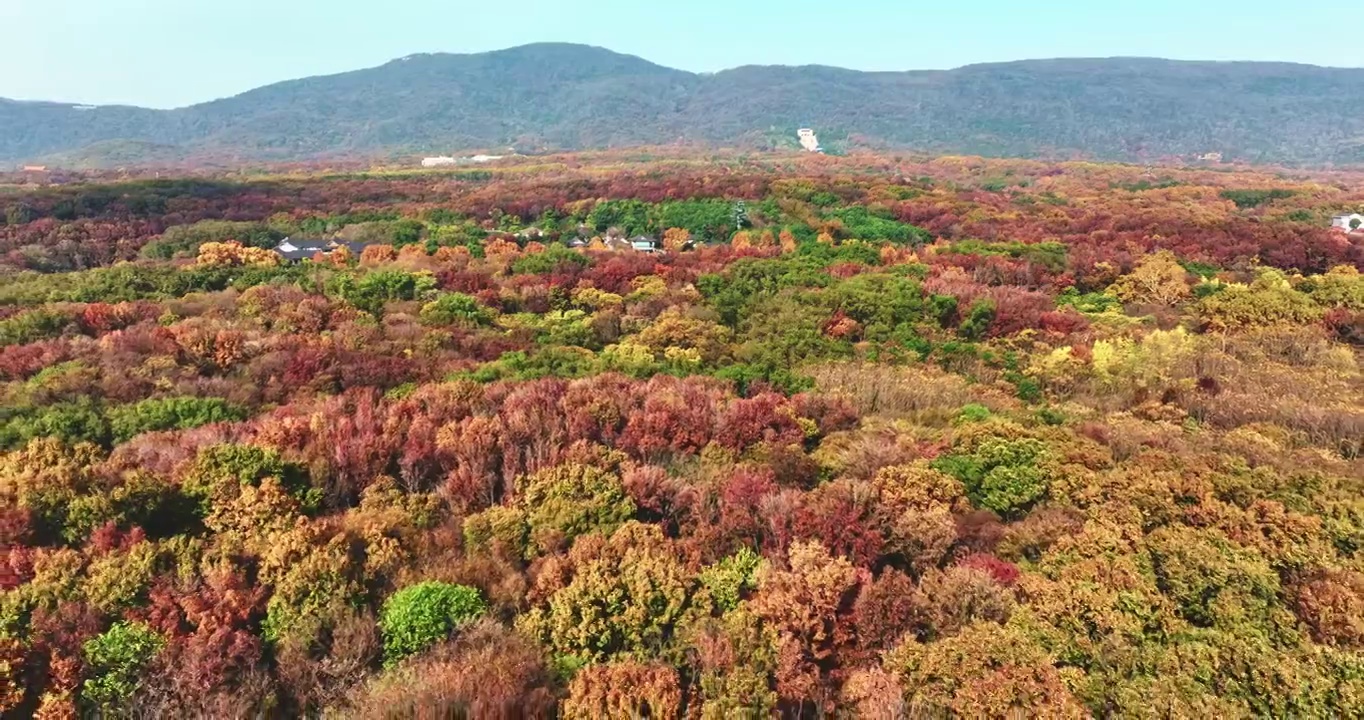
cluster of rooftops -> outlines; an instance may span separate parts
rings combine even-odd
[[[358,256],[371,243],[363,242],[351,242],[334,239],[300,238],[287,237],[273,249],[285,261],[296,261],[310,259],[319,254],[326,255],[343,246],[352,254]],[[630,251],[646,253],[664,253],[663,247],[658,239],[647,235],[639,235],[629,238],[610,236],[603,241],[609,251]],[[1332,228],[1349,234],[1364,233],[1364,215],[1353,213],[1332,217]],[[568,246],[574,248],[586,247],[589,243],[579,237],[568,242]],[[524,239],[533,239],[540,236],[536,230],[520,234]],[[682,249],[690,249],[693,242]]]
[[[302,238],[286,237],[273,250],[285,261],[299,261],[312,258],[319,254],[327,255],[339,248],[345,247],[351,254],[358,256],[371,243],[363,242],[350,242],[333,239]],[[607,238],[604,242],[608,250],[652,253],[663,253],[661,244],[655,237],[640,235],[628,239],[615,237]],[[575,239],[567,244],[574,248],[586,247],[588,243],[580,239]]]
[[[294,261],[314,258],[319,253],[325,255],[340,247],[346,247],[351,254],[359,255],[370,243],[358,242],[347,242],[330,239],[307,239],[286,237],[273,250],[285,260]]]
[[[613,237],[606,238],[603,242],[608,250],[618,251],[625,250],[648,253],[663,253],[662,244],[655,238],[645,235],[639,235],[628,239]],[[577,248],[586,247],[589,243],[581,239],[574,239],[568,243],[569,247]]]

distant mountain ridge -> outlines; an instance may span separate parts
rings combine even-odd
[[[1219,151],[1229,159],[1300,164],[1364,164],[1364,70],[1275,63],[1215,63],[1132,58],[1036,60],[969,66],[947,71],[865,72],[822,66],[746,66],[711,74],[689,73],[596,47],[550,42],[479,54],[418,54],[369,69],[277,83],[232,97],[174,110],[0,100],[0,163],[56,158],[65,163],[141,160],[137,148],[155,149],[147,159],[210,157],[242,161],[275,161],[382,153],[442,154],[461,149],[567,150],[683,143],[751,147],[795,142],[796,127],[815,127],[825,142],[851,139],[871,146],[996,156],[1076,156],[1127,161]]]

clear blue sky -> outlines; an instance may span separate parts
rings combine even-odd
[[[1350,67],[1364,67],[1364,43],[1360,39],[1361,0],[931,0],[671,0],[91,0],[0,0],[0,27],[6,31],[0,58],[0,97],[172,107],[235,94],[270,82],[372,66],[416,52],[477,52],[539,41],[569,41],[598,45],[690,71],[712,71],[745,64],[823,64],[870,70],[949,68],[965,64],[1030,58],[1132,55],[1215,60],[1277,60]]]

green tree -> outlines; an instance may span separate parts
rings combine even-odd
[[[716,240],[729,237],[733,228],[732,206],[726,201],[721,199],[692,199],[694,200],[666,202],[657,207],[655,228],[684,228],[695,237]]]
[[[864,326],[864,338],[873,341],[887,341],[903,324],[921,321],[925,318],[925,304],[922,291],[917,281],[908,278],[876,273],[865,273],[842,282],[830,289],[830,297],[839,309]]]
[[[1343,265],[1333,268],[1325,274],[1312,276],[1299,283],[1298,290],[1308,293],[1313,301],[1324,308],[1345,308],[1356,311],[1364,311],[1364,275],[1352,266]]]
[[[245,411],[219,398],[178,397],[148,399],[134,404],[112,408],[107,412],[114,441],[120,443],[145,432],[193,428],[212,423],[244,420]]]
[[[404,588],[396,592],[385,602],[380,619],[380,626],[383,633],[385,664],[390,666],[443,640],[460,627],[487,613],[487,606],[477,588],[434,581],[428,581]]]
[[[979,340],[984,338],[994,320],[996,309],[994,303],[987,299],[978,299],[972,305],[958,327],[958,333],[967,340]]]
[[[219,242],[235,240],[245,246],[264,248],[274,247],[285,237],[285,233],[264,223],[256,222],[238,222],[218,220],[205,220],[187,225],[178,225],[167,228],[161,237],[144,246],[141,253],[145,258],[170,259],[176,256],[192,256],[201,244],[208,242]]]
[[[138,687],[143,670],[165,644],[165,639],[143,624],[124,622],[115,624],[106,632],[86,642],[83,648],[88,669],[88,678],[82,686],[82,698],[99,716],[114,717],[130,715],[128,701]]]
[[[24,344],[59,335],[72,322],[72,317],[66,313],[45,309],[35,309],[14,316],[0,322],[0,347]]]
[[[699,576],[701,583],[709,590],[713,602],[724,612],[737,608],[745,593],[757,588],[756,574],[762,558],[750,548],[745,547],[735,553],[704,569]]]
[[[591,263],[588,257],[583,254],[559,245],[551,245],[545,251],[525,254],[512,263],[511,269],[514,274],[547,274],[553,272],[562,265],[575,265],[579,267],[585,267]]]
[[[1272,189],[1229,189],[1221,191],[1220,197],[1232,201],[1239,209],[1250,209],[1274,200],[1290,198],[1296,194],[1293,190],[1278,188]]]
[[[101,408],[88,397],[82,397],[73,402],[61,403],[17,413],[0,426],[0,447],[15,448],[34,438],[45,437],[54,437],[70,443],[83,442],[106,445],[109,439],[109,427]],[[4,417],[4,412],[0,410],[0,417]]]
[[[259,487],[264,480],[273,478],[305,507],[315,507],[320,500],[319,492],[310,487],[308,474],[298,465],[284,461],[275,450],[252,445],[222,444],[202,448],[183,476],[181,485],[185,494],[201,501],[205,513],[214,506],[222,507],[234,500],[245,487]]]
[[[1188,273],[1174,254],[1168,251],[1160,251],[1142,259],[1131,273],[1120,278],[1109,288],[1109,292],[1126,302],[1153,303],[1167,305],[1175,305],[1187,298],[1191,293],[1186,277]]]
[[[830,216],[842,222],[844,235],[851,238],[870,241],[888,241],[898,244],[907,244],[920,245],[932,242],[933,238],[930,233],[913,225],[896,221],[888,217],[888,212],[876,212],[860,206],[854,206],[830,212]]]
[[[426,304],[420,312],[420,319],[424,324],[438,326],[454,324],[460,322],[478,325],[488,324],[489,319],[487,309],[480,305],[476,299],[463,293],[451,292],[442,294],[433,301]]]
[[[540,471],[522,481],[520,504],[525,510],[532,540],[541,550],[549,551],[559,544],[592,532],[610,533],[634,515],[636,509],[618,476],[594,467],[578,464],[567,464]]]
[[[650,228],[651,205],[637,199],[604,200],[594,206],[587,216],[586,223],[597,232],[603,232],[611,228],[620,228],[627,236],[648,232]]]
[[[631,522],[618,529],[605,544],[572,552],[577,568],[570,583],[550,596],[547,607],[538,607],[522,616],[521,625],[544,642],[569,665],[602,661],[618,656],[644,658],[657,657],[673,646],[675,632],[686,616],[695,581],[678,558],[676,550],[657,527]]]
[[[1033,438],[1010,440],[999,438],[986,438],[971,452],[945,455],[934,461],[930,467],[956,477],[966,487],[968,496],[976,505],[1004,515],[1015,515],[1024,511],[1047,493],[1052,474],[1049,452],[1045,443]]]
[[[5,218],[7,224],[12,226],[26,224],[38,218],[38,213],[27,203],[21,202],[10,206],[6,209]]]
[[[1206,297],[1198,303],[1197,311],[1208,329],[1216,331],[1234,330],[1278,324],[1304,324],[1316,321],[1324,312],[1307,294],[1294,289],[1282,273],[1276,270],[1263,270],[1251,285],[1229,285],[1219,292]]]
[[[1200,530],[1183,526],[1173,526],[1160,529],[1148,536],[1147,543],[1158,587],[1175,602],[1181,615],[1191,623],[1204,627],[1217,626],[1233,632],[1264,631],[1271,626],[1270,617],[1277,612],[1280,622],[1290,622],[1278,601],[1281,591],[1278,575],[1258,553],[1238,546],[1216,530]]]
[[[339,273],[328,283],[328,290],[360,309],[375,315],[381,314],[385,302],[417,299],[435,290],[435,282],[429,273],[415,274],[400,270],[378,270],[365,273],[358,278],[352,273]]]

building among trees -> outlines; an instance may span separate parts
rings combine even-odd
[[[295,262],[306,259],[310,259],[318,254],[327,255],[341,247],[345,247],[354,256],[358,257],[370,243],[364,242],[343,242],[333,239],[300,238],[286,237],[273,250],[286,262]]]
[[[1338,215],[1332,219],[1332,227],[1347,233],[1352,233],[1364,228],[1364,215],[1357,213]]]
[[[797,131],[798,138],[801,145],[806,151],[811,152],[818,153],[822,152],[817,136],[814,130],[809,128],[802,128]]]

